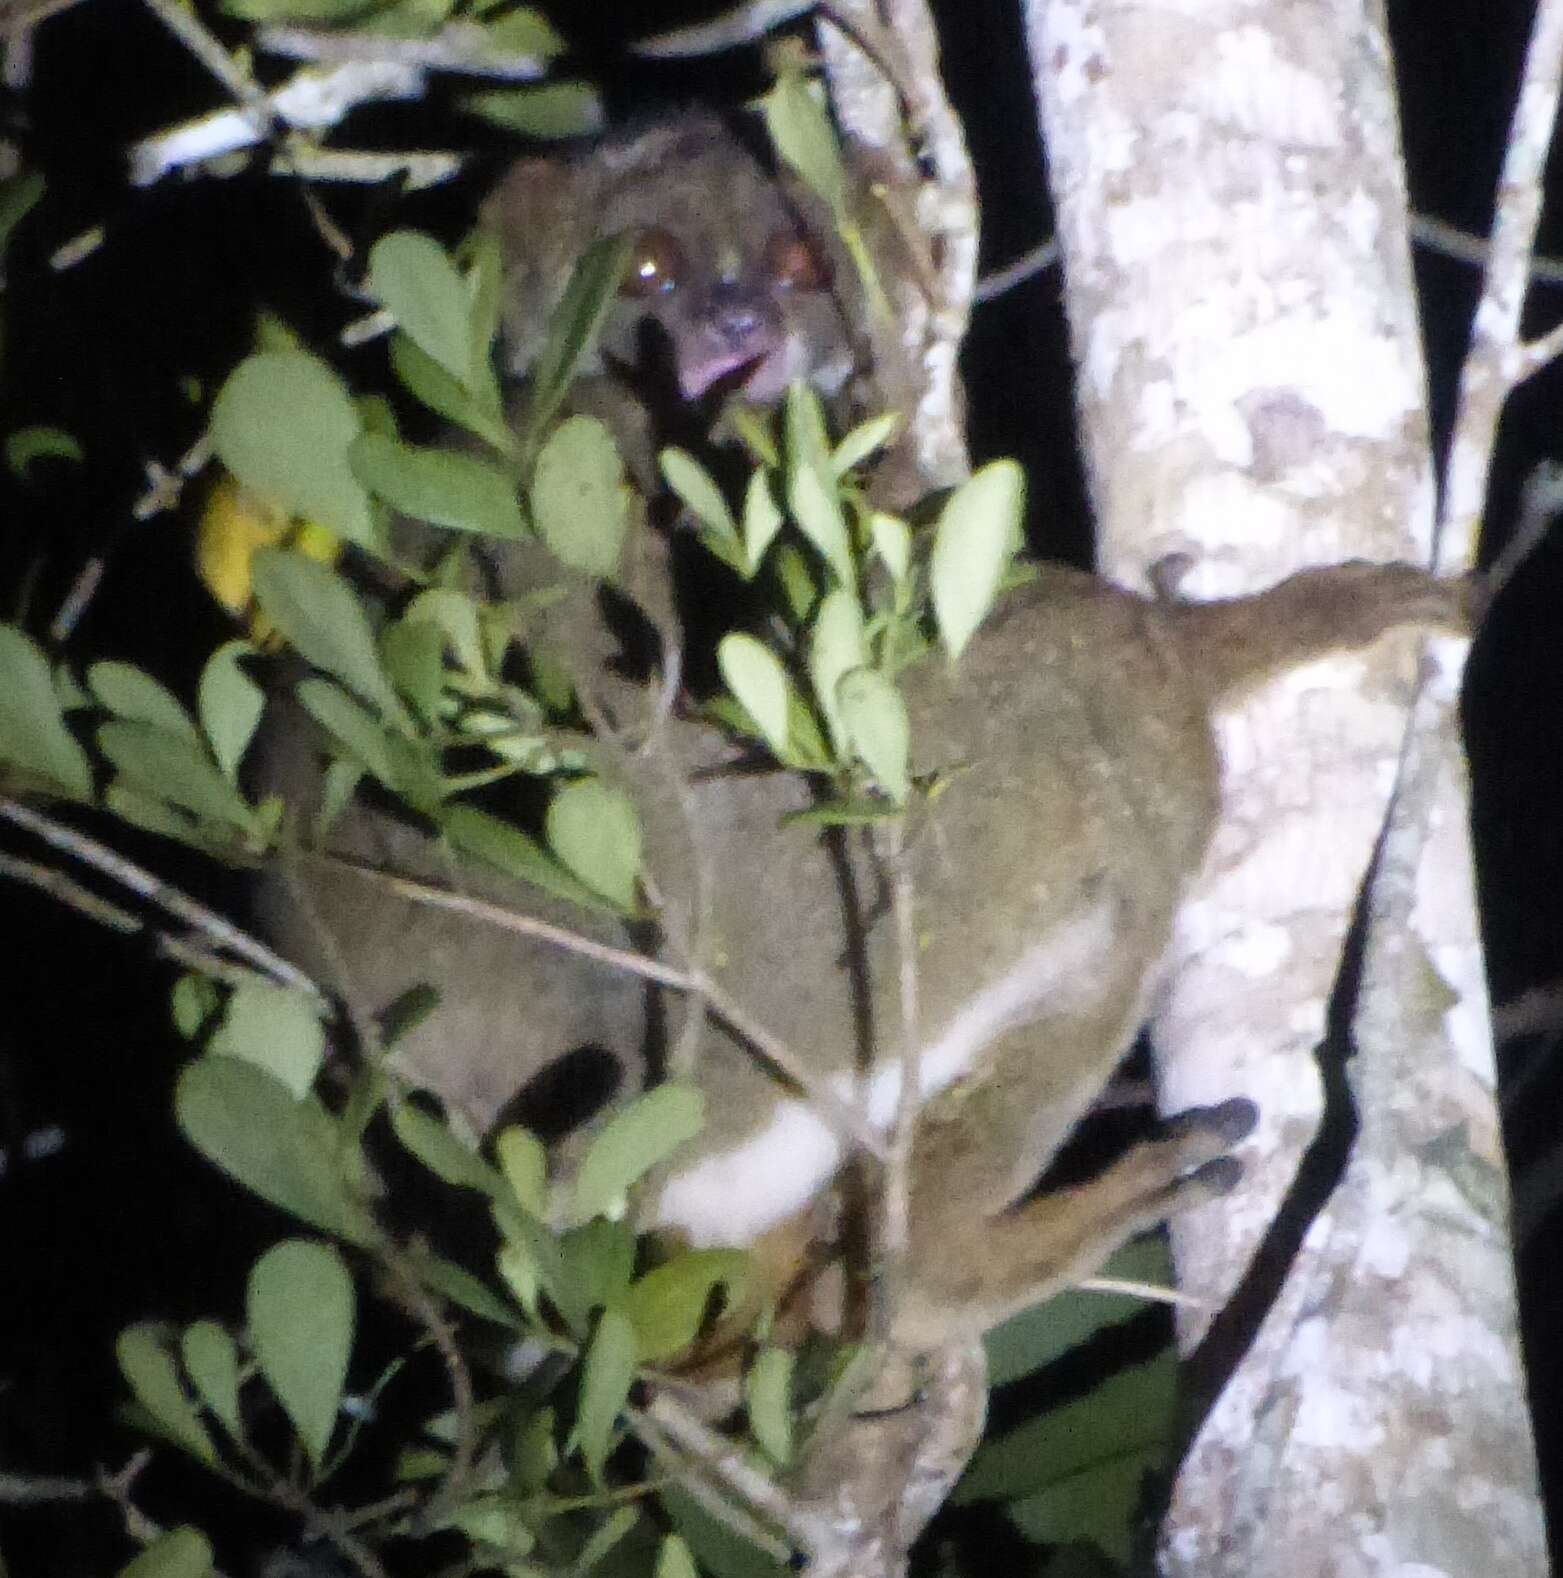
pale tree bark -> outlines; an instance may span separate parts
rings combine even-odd
[[[1027,0],[1029,41],[1057,206],[1082,429],[1105,573],[1135,585],[1169,552],[1191,557],[1181,589],[1202,598],[1258,588],[1303,565],[1350,558],[1432,560],[1434,491],[1392,74],[1382,6],[1375,0],[1308,0],[1284,8],[1238,0],[1203,5]],[[1166,1572],[1195,1574],[1539,1573],[1545,1548],[1517,1337],[1492,1057],[1469,866],[1465,784],[1452,703],[1462,651],[1438,650],[1419,716],[1417,809],[1386,845],[1386,894],[1372,898],[1364,1001],[1347,1070],[1361,1126],[1341,1181],[1309,1226],[1252,1344],[1194,1439],[1161,1546]],[[1219,726],[1228,775],[1224,819],[1197,898],[1184,915],[1154,1033],[1163,1098],[1170,1109],[1247,1093],[1264,1113],[1242,1191],[1176,1229],[1184,1286],[1219,1303],[1238,1285],[1288,1194],[1324,1107],[1315,1059],[1352,909],[1390,798],[1419,663],[1413,647],[1385,641],[1367,660],[1335,660],[1280,677]]]

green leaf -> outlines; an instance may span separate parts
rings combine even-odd
[[[464,385],[471,384],[473,368],[470,299],[466,284],[443,249],[430,235],[405,229],[384,236],[371,248],[366,284],[371,294],[394,315],[400,328],[424,352]]]
[[[597,779],[589,778],[568,783],[553,796],[545,815],[545,833],[551,850],[577,878],[625,912],[633,911],[641,856],[641,830],[633,804],[623,792]]]
[[[548,438],[537,457],[530,494],[532,520],[542,540],[562,563],[589,575],[605,578],[616,573],[628,524],[628,513],[623,464],[608,428],[596,418],[580,415],[567,418]]]
[[[612,908],[534,840],[502,820],[474,806],[456,802],[444,808],[439,817],[441,829],[456,849],[520,880],[598,913]]]
[[[909,725],[904,702],[895,686],[875,669],[859,668],[844,675],[837,688],[842,722],[852,749],[872,774],[878,785],[898,804],[904,802],[910,790],[909,763]]]
[[[443,527],[515,541],[527,534],[513,482],[502,470],[458,450],[417,447],[383,435],[364,433],[351,444],[348,457],[355,477],[401,513]]]
[[[621,1305],[635,1327],[641,1362],[658,1362],[682,1352],[696,1340],[715,1289],[726,1287],[729,1307],[741,1300],[749,1269],[748,1255],[740,1250],[708,1249],[685,1252],[638,1278]]]
[[[958,657],[994,602],[1005,573],[1021,541],[1024,500],[1024,474],[1012,460],[999,460],[982,467],[950,496],[940,513],[931,559],[930,584],[934,613],[944,643],[952,659]]]
[[[495,1493],[473,1496],[454,1508],[437,1526],[458,1529],[481,1548],[490,1547],[512,1558],[526,1557],[535,1544],[535,1537],[525,1521],[525,1510],[507,1495]],[[485,1563],[484,1568],[491,1568],[492,1564]]]
[[[485,675],[489,666],[485,659],[480,628],[479,609],[472,597],[450,588],[432,587],[421,592],[408,603],[402,618],[406,623],[430,623],[440,629],[458,664],[472,676]]]
[[[263,692],[243,669],[241,659],[254,654],[254,648],[243,640],[230,640],[219,647],[204,665],[198,687],[197,700],[200,723],[219,769],[232,781],[236,781],[238,767],[253,738],[266,704]]]
[[[618,1509],[596,1528],[581,1549],[569,1572],[569,1578],[585,1578],[639,1523],[641,1515],[638,1508],[627,1506]],[[689,1578],[697,1578],[692,1572]]]
[[[955,1495],[956,1505],[996,1499],[1009,1501],[1055,1485],[1077,1473],[1136,1451],[1164,1447],[1170,1438],[1176,1385],[1176,1361],[1169,1349],[1148,1363],[1120,1372],[1079,1400],[1045,1412],[1005,1435],[986,1441],[973,1459]]]
[[[541,1142],[527,1130],[516,1126],[504,1128],[495,1141],[495,1153],[500,1169],[514,1199],[532,1215],[541,1217],[546,1209],[547,1153]]]
[[[910,567],[911,553],[911,534],[907,523],[898,517],[882,511],[874,511],[869,518],[869,530],[874,551],[885,565],[898,587],[905,582]]]
[[[1138,1315],[1145,1305],[1135,1295],[1071,1288],[1016,1316],[985,1334],[990,1386],[1001,1385],[1042,1368],[1107,1327]],[[1122,1247],[1101,1270],[1100,1276],[1168,1286],[1174,1281],[1168,1243],[1163,1235],[1146,1235]]]
[[[279,549],[264,549],[255,555],[253,575],[256,598],[264,614],[305,660],[334,677],[387,718],[405,722],[405,714],[384,671],[367,613],[347,582],[328,567],[302,555]]]
[[[745,574],[751,577],[757,572],[766,552],[783,524],[783,513],[775,498],[770,473],[757,468],[751,475],[745,491],[742,515],[742,541],[747,564]]]
[[[192,732],[173,734],[147,724],[109,720],[96,730],[99,747],[129,788],[182,807],[198,819],[247,832],[256,828],[255,814],[236,785],[224,776]]]
[[[658,1554],[654,1578],[698,1578],[694,1558],[687,1544],[679,1535],[669,1534],[663,1540]]]
[[[601,96],[590,82],[566,79],[529,87],[475,91],[458,96],[459,107],[507,130],[542,140],[563,140],[595,134],[606,128],[607,116]]]
[[[773,753],[784,760],[788,751],[792,688],[788,675],[777,657],[757,639],[745,633],[733,632],[722,637],[717,650],[718,666],[724,681],[735,697],[750,715]]]
[[[582,256],[574,270],[564,296],[550,323],[548,337],[534,367],[526,413],[522,426],[523,452],[534,453],[542,435],[550,426],[581,363],[594,349],[607,313],[616,302],[618,290],[636,240],[632,231],[598,240]]]
[[[779,155],[829,207],[838,224],[847,214],[847,179],[840,148],[822,100],[799,71],[783,72],[763,102],[769,133]]]
[[[504,422],[502,412],[493,408],[487,388],[478,394],[448,372],[404,334],[396,333],[390,340],[390,362],[395,375],[414,397],[437,414],[475,434],[502,454],[508,454],[514,446],[514,437]]]
[[[239,1410],[239,1366],[235,1344],[227,1330],[213,1320],[200,1320],[184,1330],[181,1346],[184,1367],[202,1401],[235,1440],[244,1439]]]
[[[847,728],[841,712],[839,686],[844,675],[867,664],[869,659],[861,609],[854,593],[838,586],[820,601],[809,640],[808,661],[810,680],[833,742],[840,753],[848,747]]]
[[[511,1307],[484,1283],[465,1268],[428,1250],[408,1252],[418,1277],[437,1293],[462,1309],[483,1319],[514,1329],[522,1329],[522,1324]]]
[[[324,1459],[341,1400],[354,1329],[355,1311],[353,1283],[337,1252],[329,1246],[312,1240],[292,1239],[272,1247],[254,1264],[248,1281],[247,1310],[250,1341],[262,1374],[283,1406],[317,1469]]]
[[[251,1064],[219,1055],[195,1059],[180,1075],[175,1092],[175,1113],[181,1129],[196,1149],[256,1195],[327,1233],[364,1247],[377,1237],[372,1219],[347,1189],[344,1160],[339,1154],[339,1130],[316,1099],[295,1100],[276,1078]]]
[[[791,1462],[793,1453],[793,1421],[791,1395],[795,1356],[787,1350],[767,1346],[760,1351],[744,1376],[744,1395],[751,1431],[755,1439],[778,1467],[785,1467]]]
[[[190,743],[200,746],[200,736],[182,704],[156,679],[130,664],[109,660],[93,664],[87,672],[87,684],[93,695],[104,708],[124,720],[141,722],[167,733],[184,736]]]
[[[239,984],[229,998],[222,1023],[214,1033],[209,1048],[210,1053],[243,1060],[264,1069],[299,1100],[310,1092],[325,1056],[325,1031],[313,1002],[299,990],[256,979]]]
[[[573,1288],[582,1310],[589,1311],[600,1307],[617,1305],[629,1288],[636,1251],[636,1238],[625,1223],[595,1219],[570,1229],[560,1236],[559,1243],[564,1278]]]
[[[164,1436],[203,1463],[212,1464],[218,1457],[195,1406],[186,1394],[161,1328],[153,1323],[141,1323],[125,1329],[118,1338],[115,1351],[118,1364],[135,1398]]]
[[[41,199],[45,189],[45,179],[40,172],[23,170],[0,183],[0,251],[8,246],[12,232]]]
[[[406,1099],[391,1104],[391,1123],[398,1139],[408,1151],[441,1180],[453,1186],[474,1189],[492,1197],[500,1196],[504,1180],[481,1156],[460,1141],[445,1123]]]
[[[575,1210],[580,1218],[616,1214],[629,1188],[699,1132],[704,1122],[704,1096],[693,1086],[668,1083],[644,1094],[617,1112],[594,1139],[584,1159],[575,1184]]]
[[[331,735],[336,749],[358,768],[365,769],[383,784],[395,787],[399,777],[395,735],[376,717],[335,684],[318,678],[301,680],[295,688],[300,705]]]
[[[182,1525],[161,1534],[118,1572],[115,1578],[205,1578],[214,1570],[214,1556],[209,1541],[199,1529],[188,1525]]]
[[[393,622],[384,630],[381,640],[382,661],[393,684],[421,722],[431,726],[438,724],[444,690],[444,665],[445,637],[443,631],[433,623],[404,619]]]
[[[879,451],[894,437],[901,423],[900,413],[887,412],[866,420],[851,430],[836,447],[832,455],[832,466],[838,478]]]
[[[9,470],[20,479],[38,459],[69,460],[80,465],[85,459],[84,451],[76,438],[65,430],[53,426],[33,425],[16,430],[7,437],[5,444],[6,463]]]
[[[171,993],[171,1014],[177,1031],[185,1040],[194,1040],[205,1028],[210,1019],[222,1005],[225,996],[213,981],[202,975],[187,973],[177,978]]]
[[[0,759],[72,800],[88,800],[92,791],[92,773],[85,753],[64,724],[62,708],[45,655],[24,633],[12,625],[0,624]]]
[[[705,1510],[685,1491],[674,1483],[662,1489],[661,1499],[679,1534],[689,1545],[704,1570],[717,1578],[785,1578],[792,1570],[743,1538]]]
[[[801,463],[789,465],[787,494],[789,509],[800,530],[821,554],[843,589],[855,590],[856,578],[844,514],[834,481],[817,466]]]
[[[240,482],[283,511],[320,524],[365,547],[375,548],[374,522],[367,495],[350,470],[346,453],[363,426],[360,414],[344,384],[324,362],[301,352],[260,352],[245,359],[227,378],[213,405],[210,427],[212,445],[219,459]]]
[[[474,13],[483,15],[485,41],[495,53],[510,57],[524,55],[536,57],[540,62],[549,60],[567,51],[568,43],[536,6],[526,6],[500,12],[494,4],[473,7]]]
[[[636,1337],[628,1317],[620,1311],[609,1309],[601,1315],[583,1364],[575,1434],[588,1470],[595,1481],[601,1482],[603,1466],[610,1449],[617,1420],[625,1404],[636,1373]]]
[[[685,450],[670,445],[661,451],[658,458],[659,468],[665,481],[685,506],[701,524],[726,539],[737,542],[738,529],[726,500],[715,480],[704,466]]]

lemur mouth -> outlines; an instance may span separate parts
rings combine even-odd
[[[787,334],[771,312],[731,311],[716,320],[704,319],[671,328],[673,359],[681,397],[690,403],[702,399],[720,385],[724,393],[740,393],[759,402],[776,400],[786,389],[790,359]]]

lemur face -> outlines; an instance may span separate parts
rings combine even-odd
[[[826,214],[798,185],[769,170],[735,133],[717,117],[694,112],[630,138],[613,139],[562,159],[522,161],[509,172],[488,203],[484,217],[500,234],[507,272],[506,330],[510,372],[522,377],[530,367],[575,258],[598,237],[630,231],[636,238],[629,268],[601,336],[597,364],[586,369],[652,380],[665,372],[678,400],[696,401],[718,387],[764,404],[777,399],[793,379],[804,378],[826,395],[837,392],[853,368],[852,338],[839,293],[852,277]]]

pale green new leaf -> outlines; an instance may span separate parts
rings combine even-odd
[[[724,538],[736,542],[738,529],[724,495],[707,469],[689,453],[679,447],[669,446],[660,451],[658,462],[663,479],[700,523]]]
[[[514,436],[505,424],[502,411],[493,406],[486,367],[479,391],[475,391],[452,375],[404,334],[396,333],[390,340],[390,359],[393,372],[414,397],[437,414],[475,434],[501,453],[508,454],[514,446]]]
[[[659,1550],[654,1578],[698,1578],[697,1570],[692,1553],[683,1538],[675,1533],[665,1537]]]
[[[276,1244],[255,1263],[248,1280],[247,1311],[250,1342],[263,1375],[287,1413],[316,1467],[323,1462],[341,1400],[355,1321],[354,1293],[350,1276],[335,1249],[316,1241],[295,1239]]]
[[[327,364],[302,352],[261,352],[244,359],[228,378],[214,401],[209,429],[215,454],[240,482],[283,511],[318,523],[365,547],[375,548],[374,522],[368,498],[349,466],[346,452],[363,427],[361,415],[346,387]]]
[[[729,1307],[741,1300],[748,1271],[748,1256],[740,1250],[708,1249],[685,1252],[639,1277],[621,1304],[635,1328],[641,1362],[656,1362],[679,1354],[695,1340],[715,1289],[726,1287]]]
[[[783,524],[784,515],[775,497],[769,472],[757,468],[751,475],[745,491],[742,515],[742,538],[744,554],[747,560],[746,575],[751,578],[757,571],[766,552]]]
[[[904,802],[910,790],[909,765],[909,726],[904,702],[895,686],[875,669],[861,668],[848,672],[839,682],[837,693],[842,723],[853,751],[867,767],[880,787],[897,803]]]
[[[746,1372],[743,1385],[745,1404],[753,1437],[776,1465],[784,1467],[791,1462],[793,1453],[793,1422],[791,1392],[795,1355],[787,1350],[767,1346],[762,1349]]]
[[[196,1408],[183,1389],[176,1364],[159,1326],[149,1322],[130,1326],[118,1336],[115,1349],[118,1364],[135,1398],[165,1436],[203,1463],[215,1463],[217,1455]]]
[[[507,130],[540,140],[562,140],[592,135],[606,128],[607,114],[600,92],[589,81],[563,79],[537,85],[506,89],[481,90],[460,95],[459,107]]]
[[[729,690],[750,715],[773,753],[779,758],[785,758],[788,750],[792,687],[788,675],[777,657],[756,638],[741,632],[731,632],[721,639],[717,652],[719,670]]]
[[[848,745],[848,734],[840,708],[839,687],[844,674],[868,664],[868,653],[861,608],[854,593],[839,587],[829,592],[820,602],[809,638],[808,668],[815,695],[837,750],[844,753]]]
[[[615,1427],[634,1379],[637,1360],[636,1338],[633,1326],[623,1311],[605,1310],[599,1321],[582,1368],[575,1435],[592,1479],[601,1481],[603,1465],[612,1445]]]
[[[64,724],[62,708],[46,658],[34,642],[15,626],[0,623],[0,763],[9,764],[30,779],[37,780],[72,799],[87,800],[92,793],[92,773],[85,753]]]
[[[799,529],[823,557],[841,587],[855,591],[856,579],[844,512],[833,479],[816,464],[798,463],[790,465],[788,479],[788,507]]]
[[[444,807],[439,819],[442,830],[454,848],[514,877],[590,910],[604,912],[613,908],[549,852],[523,832],[480,808],[460,802]]]
[[[201,1400],[236,1441],[244,1439],[239,1408],[239,1362],[233,1338],[225,1328],[210,1319],[191,1324],[183,1333],[181,1349],[185,1369]]]
[[[575,1208],[579,1218],[616,1214],[631,1186],[699,1132],[704,1122],[704,1096],[695,1087],[668,1083],[642,1095],[617,1112],[592,1142],[575,1182]]]
[[[623,464],[608,428],[596,418],[578,414],[561,423],[548,438],[537,457],[530,492],[531,517],[538,535],[563,564],[597,578],[611,577],[617,571],[628,523],[628,503]]]
[[[839,144],[822,99],[800,72],[784,72],[762,102],[772,141],[783,160],[799,173],[808,186],[828,205],[833,216],[839,224],[847,215],[847,179]]]
[[[836,447],[832,455],[832,465],[838,477],[881,450],[895,435],[902,421],[898,412],[888,412],[866,420],[851,430]]]
[[[545,830],[550,849],[577,878],[625,912],[633,911],[641,859],[641,831],[634,805],[623,792],[597,779],[588,778],[568,783],[553,796],[545,815]]]
[[[885,565],[898,587],[905,582],[910,567],[911,551],[911,534],[907,523],[900,518],[882,511],[874,511],[869,518],[870,537],[874,551]]]
[[[544,1216],[546,1208],[547,1178],[547,1153],[541,1142],[526,1129],[511,1125],[502,1131],[495,1142],[495,1154],[501,1173],[513,1196],[522,1208],[536,1217]]]
[[[1013,460],[999,460],[982,467],[950,496],[940,513],[930,564],[930,592],[941,637],[952,659],[957,658],[994,602],[1007,569],[1021,541],[1024,500],[1024,474]]]

